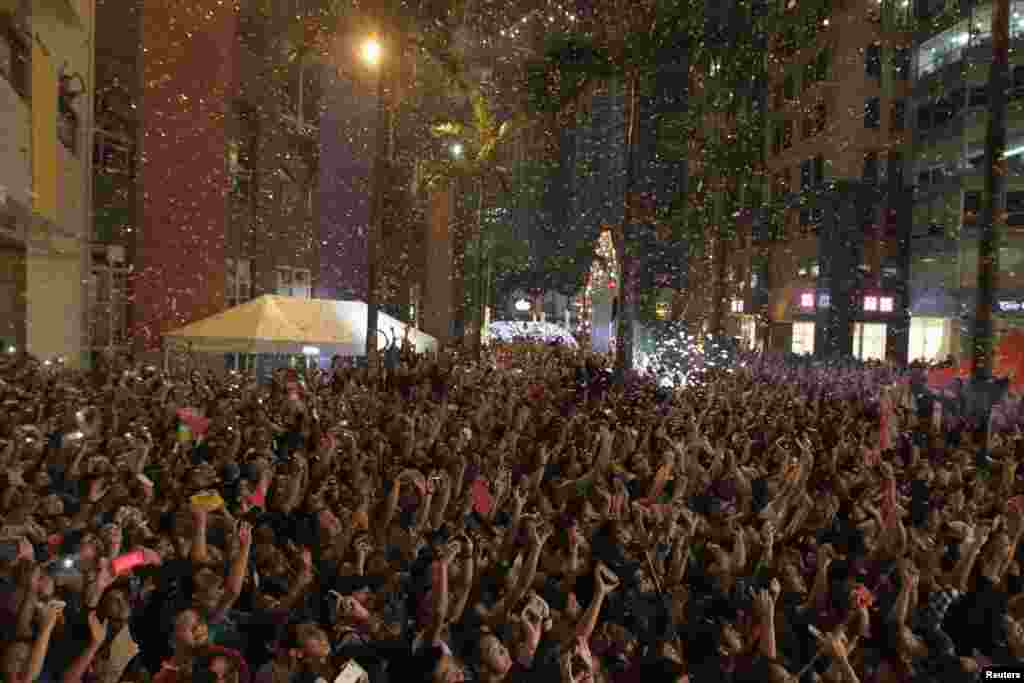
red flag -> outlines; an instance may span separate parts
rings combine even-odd
[[[879,450],[884,451],[890,449],[892,446],[889,426],[890,422],[889,407],[889,398],[883,397],[880,403],[880,414],[879,429],[880,433]]]
[[[182,408],[177,411],[177,414],[182,423],[185,424],[194,435],[199,436],[203,435],[208,429],[210,424],[210,420],[202,416],[193,408]]]
[[[476,512],[482,516],[487,516],[494,504],[494,500],[489,488],[487,479],[483,477],[478,477],[472,486],[473,505]]]

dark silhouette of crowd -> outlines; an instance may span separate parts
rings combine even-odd
[[[610,683],[785,681],[912,683],[976,680],[987,666],[1020,666],[1024,652],[1024,581],[1021,576],[1024,485],[1017,471],[1023,446],[1019,429],[981,445],[972,431],[954,438],[910,403],[894,405],[897,438],[880,449],[877,397],[808,392],[798,382],[770,381],[753,368],[712,368],[675,391],[646,380],[613,381],[602,358],[548,345],[517,344],[502,351],[502,363],[396,353],[379,373],[335,364],[331,370],[279,370],[268,384],[242,373],[170,373],[116,358],[85,374],[15,354],[0,360],[0,599],[4,683],[332,683],[431,681]],[[975,453],[985,446],[989,456],[980,467]]]

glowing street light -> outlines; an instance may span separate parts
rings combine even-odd
[[[520,312],[527,312],[532,308],[531,303],[527,300],[521,298],[515,302],[515,309]]]
[[[453,156],[458,159],[462,157],[464,149],[461,143],[454,143],[451,147],[451,152]]]
[[[376,38],[372,37],[366,40],[362,47],[362,54],[363,60],[371,66],[375,66],[380,62],[382,55],[382,48],[380,43]]]
[[[376,364],[378,356],[377,338],[373,331],[377,330],[379,314],[378,272],[378,243],[382,230],[382,219],[386,178],[386,157],[389,139],[387,127],[388,123],[387,103],[385,97],[385,83],[388,78],[387,72],[388,63],[377,68],[377,107],[376,136],[372,188],[371,224],[367,236],[367,306],[366,329],[370,332],[366,335],[364,352],[368,364],[371,368]],[[362,59],[372,67],[377,67],[381,62],[383,55],[383,45],[376,36],[370,36],[362,45]]]

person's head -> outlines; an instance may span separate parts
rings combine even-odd
[[[318,515],[318,521],[321,532],[329,538],[335,538],[339,537],[343,530],[342,525],[337,516],[329,509],[321,509]]]
[[[40,467],[35,472],[31,482],[34,487],[38,490],[46,490],[50,488],[52,481],[48,470],[44,467]]]
[[[0,674],[6,682],[18,683],[24,682],[28,673],[31,658],[32,642],[28,640],[16,640],[9,643],[3,651],[3,655],[0,659]]]
[[[174,622],[174,631],[173,635],[175,648],[190,651],[207,644],[208,639],[208,627],[205,619],[198,610],[190,608],[179,612]]]
[[[416,654],[411,663],[413,669],[410,678],[427,683],[461,683],[466,680],[464,670],[457,659],[445,648],[437,646],[425,648]]]
[[[319,661],[329,657],[331,652],[330,643],[327,635],[318,625],[311,623],[302,623],[289,627],[287,638],[282,654],[285,654],[293,660],[312,660]]]
[[[744,648],[744,644],[742,634],[734,624],[730,621],[725,621],[720,625],[719,636],[719,653],[725,656],[734,656],[740,654]]]
[[[194,577],[194,590],[193,594],[195,606],[207,614],[211,613],[217,609],[224,597],[224,582],[221,576],[209,568],[203,567],[197,571]]]
[[[479,661],[481,672],[492,677],[501,677],[507,674],[512,666],[512,660],[508,649],[494,633],[484,633],[479,640]]]
[[[41,515],[47,518],[53,518],[61,516],[64,512],[64,503],[60,496],[56,494],[51,494],[42,499],[39,511]]]
[[[637,680],[650,681],[657,681],[667,683],[681,683],[685,680],[685,667],[678,662],[666,657],[653,657],[639,662]]]
[[[226,683],[233,672],[233,666],[230,660],[224,656],[214,656],[209,660],[208,667],[212,679],[218,683]]]
[[[120,587],[112,587],[103,594],[98,606],[98,614],[102,620],[109,621],[119,622],[123,623],[128,621],[131,615],[131,608],[126,591]]]

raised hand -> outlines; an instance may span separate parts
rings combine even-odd
[[[239,525],[238,530],[238,536],[240,547],[247,550],[251,549],[253,538],[253,529],[252,524],[246,521],[242,521]]]
[[[595,568],[595,578],[598,590],[602,595],[607,595],[614,591],[619,586],[620,581],[617,575],[613,572],[603,563],[599,562]]]
[[[91,482],[88,491],[87,499],[91,503],[95,503],[102,499],[107,494],[108,487],[105,481],[102,477],[98,477]]]
[[[528,491],[522,486],[518,486],[513,488],[512,494],[513,502],[517,507],[521,508],[526,504],[528,496]]]
[[[538,521],[535,521],[531,523],[529,531],[531,541],[535,547],[540,548],[544,545],[551,535],[552,531],[550,527],[544,525]]]
[[[342,596],[339,605],[343,614],[356,621],[366,621],[370,616],[368,610],[357,600],[353,597],[349,596]]]
[[[459,543],[455,542],[456,543],[450,543],[444,546],[440,551],[438,555],[438,561],[445,565],[450,565],[458,556],[461,547]]]
[[[20,537],[18,541],[17,560],[30,560],[34,559],[35,553],[34,549],[30,541],[24,537]]]
[[[101,621],[96,611],[94,610],[88,614],[88,624],[91,642],[97,645],[104,643],[108,635],[108,623],[105,621]]]
[[[812,634],[826,653],[837,660],[844,660],[848,657],[849,651],[849,642],[845,632],[841,629],[835,632],[826,634],[821,632],[816,629],[812,629]]]
[[[52,600],[44,607],[42,623],[44,628],[50,628],[54,627],[63,615],[65,607],[65,603],[58,600]]]
[[[775,596],[770,589],[763,589],[757,593],[754,599],[754,608],[759,618],[763,620],[767,620],[774,617],[775,607]]]
[[[303,548],[301,553],[300,568],[298,579],[299,585],[307,586],[312,583],[314,578],[312,554],[308,548]]]

